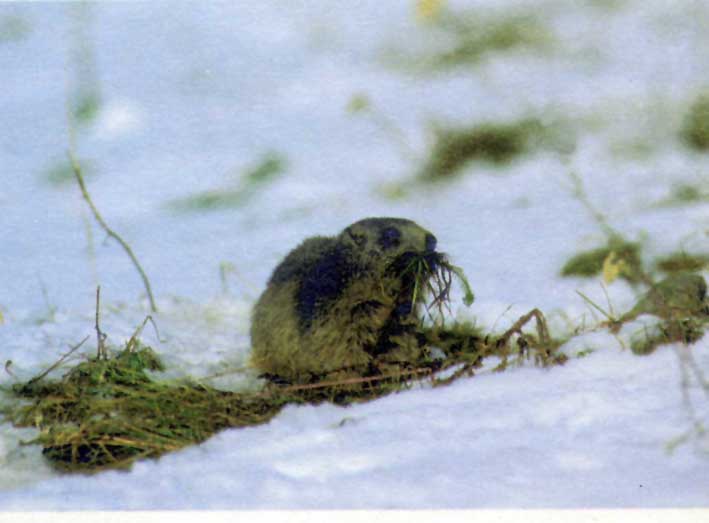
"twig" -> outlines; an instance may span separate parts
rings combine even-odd
[[[82,173],[81,167],[72,150],[68,149],[68,154],[71,165],[83,197],[89,206],[95,219],[108,236],[112,238],[118,242],[128,255],[140,275],[147,293],[152,313],[157,311],[157,309],[148,278],[143,269],[129,245],[114,231],[108,226],[94,204],[86,188]]]
[[[29,386],[43,378],[53,370],[59,366],[62,362],[77,350],[88,340],[89,336],[88,335],[77,344],[70,348],[69,352],[65,354],[56,362],[43,372],[28,381],[25,387]]]
[[[97,358],[100,359],[102,358],[107,359],[108,357],[107,351],[105,346],[105,342],[107,335],[101,331],[100,326],[100,286],[97,286],[96,297],[95,325],[95,329],[97,334]]]
[[[435,376],[432,377],[432,386],[436,387],[449,385],[464,375],[470,377],[474,375],[474,371],[477,367],[480,360],[476,360],[478,361],[465,363],[462,367],[449,376],[445,378],[435,378]],[[443,369],[435,374],[437,374],[448,369]]]
[[[535,318],[537,326],[537,330],[542,344],[546,345],[550,342],[551,338],[548,331],[544,317],[540,310],[535,308],[518,319],[497,341],[496,343],[506,345],[513,333],[522,334],[521,328],[533,318]]]
[[[392,373],[369,377],[350,378],[341,380],[325,381],[315,383],[299,385],[293,385],[281,388],[280,392],[289,392],[322,388],[340,385],[346,385],[375,382],[391,378],[399,378],[423,374],[430,374],[432,371],[426,368],[421,368],[408,371],[404,371],[396,373]]]
[[[152,324],[155,331],[156,336],[159,342],[163,343],[164,341],[160,336],[159,330],[156,323],[152,317],[153,316],[148,315],[143,321],[141,325],[136,329],[126,345],[126,351],[133,352],[133,349],[136,344],[138,336],[141,334],[144,328],[149,321]]]

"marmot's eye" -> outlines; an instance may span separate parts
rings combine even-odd
[[[379,245],[385,250],[399,246],[401,233],[397,228],[393,227],[389,227],[381,231],[378,241]]]

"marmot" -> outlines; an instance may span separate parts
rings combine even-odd
[[[435,251],[437,240],[435,236],[412,221],[399,218],[368,218],[350,225],[335,237],[314,237],[307,239],[289,253],[275,269],[265,290],[255,305],[251,324],[252,365],[269,378],[290,383],[305,383],[315,381],[325,376],[363,375],[372,370],[374,364],[398,364],[415,361],[424,355],[424,341],[418,332],[419,310],[425,294],[416,280],[415,271],[410,270],[412,260],[423,259],[430,270],[434,270],[442,256]]]

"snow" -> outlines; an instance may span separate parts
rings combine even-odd
[[[450,1],[455,6],[505,13],[523,5],[542,13],[558,41],[551,52],[492,54],[476,65],[442,75],[420,76],[394,71],[382,63],[381,52],[396,45],[424,49],[411,1],[366,1],[352,5],[248,2],[91,4],[90,32],[103,104],[95,121],[77,130],[78,154],[95,165],[88,189],[107,222],[128,240],[150,276],[161,312],[155,316],[161,339],[148,324],[142,336],[168,363],[167,377],[224,375],[212,383],[233,390],[258,384],[247,364],[249,311],[277,261],[307,235],[335,233],[363,216],[408,216],[436,233],[440,247],[467,273],[477,298],[472,308],[455,307],[454,314],[502,329],[532,308],[543,309],[556,329],[595,321],[576,289],[603,305],[607,300],[598,280],[560,279],[559,268],[571,254],[604,241],[598,225],[572,194],[569,169],[581,176],[590,201],[629,239],[643,239],[648,255],[707,249],[708,204],[657,207],[675,183],[705,183],[708,178],[707,157],[684,149],[676,138],[683,110],[706,83],[709,9],[704,3],[687,1],[559,2]],[[134,465],[130,471],[64,476],[47,466],[37,445],[20,445],[36,432],[0,423],[0,510],[155,509],[613,508],[704,507],[709,503],[709,441],[694,434],[685,394],[706,424],[709,404],[695,380],[682,390],[683,346],[666,346],[643,358],[623,348],[645,317],[615,336],[601,330],[575,338],[562,349],[572,358],[565,366],[545,370],[528,365],[496,374],[488,371],[435,391],[425,386],[348,408],[331,405],[288,407],[266,425],[224,431],[197,446]],[[76,4],[0,5],[0,16],[19,15],[32,24],[26,39],[0,42],[3,95],[0,99],[0,209],[4,244],[0,254],[0,353],[9,371],[0,376],[2,386],[38,374],[93,331],[95,287],[102,284],[103,328],[114,346],[127,340],[149,311],[140,280],[123,251],[95,227],[75,185],[50,186],[44,172],[66,158],[65,86],[71,78]],[[380,185],[413,175],[417,159],[405,158],[390,136],[365,115],[347,115],[347,102],[364,92],[377,110],[400,128],[419,157],[423,157],[432,123],[514,118],[542,112],[571,121],[572,155],[542,150],[501,169],[472,164],[461,178],[446,186],[413,190],[408,198],[391,201],[378,194]],[[288,158],[288,172],[241,208],[195,214],[177,214],[167,207],[172,200],[227,184],[271,149]],[[630,285],[616,281],[607,288],[614,309],[627,311],[636,297]],[[690,347],[699,368],[709,371],[709,338]],[[648,156],[622,155],[616,151],[639,141],[653,145]],[[218,271],[224,261],[235,267],[224,290]]]

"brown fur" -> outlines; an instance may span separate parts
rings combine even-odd
[[[289,254],[275,269],[266,289],[259,299],[253,311],[251,334],[253,350],[251,364],[265,374],[296,383],[313,381],[332,373],[364,375],[376,363],[412,361],[420,356],[422,350],[415,332],[422,292],[412,303],[412,281],[393,269],[406,253],[432,253],[435,246],[435,237],[412,221],[393,218],[370,218],[351,225],[336,237],[317,237],[306,240]]]

